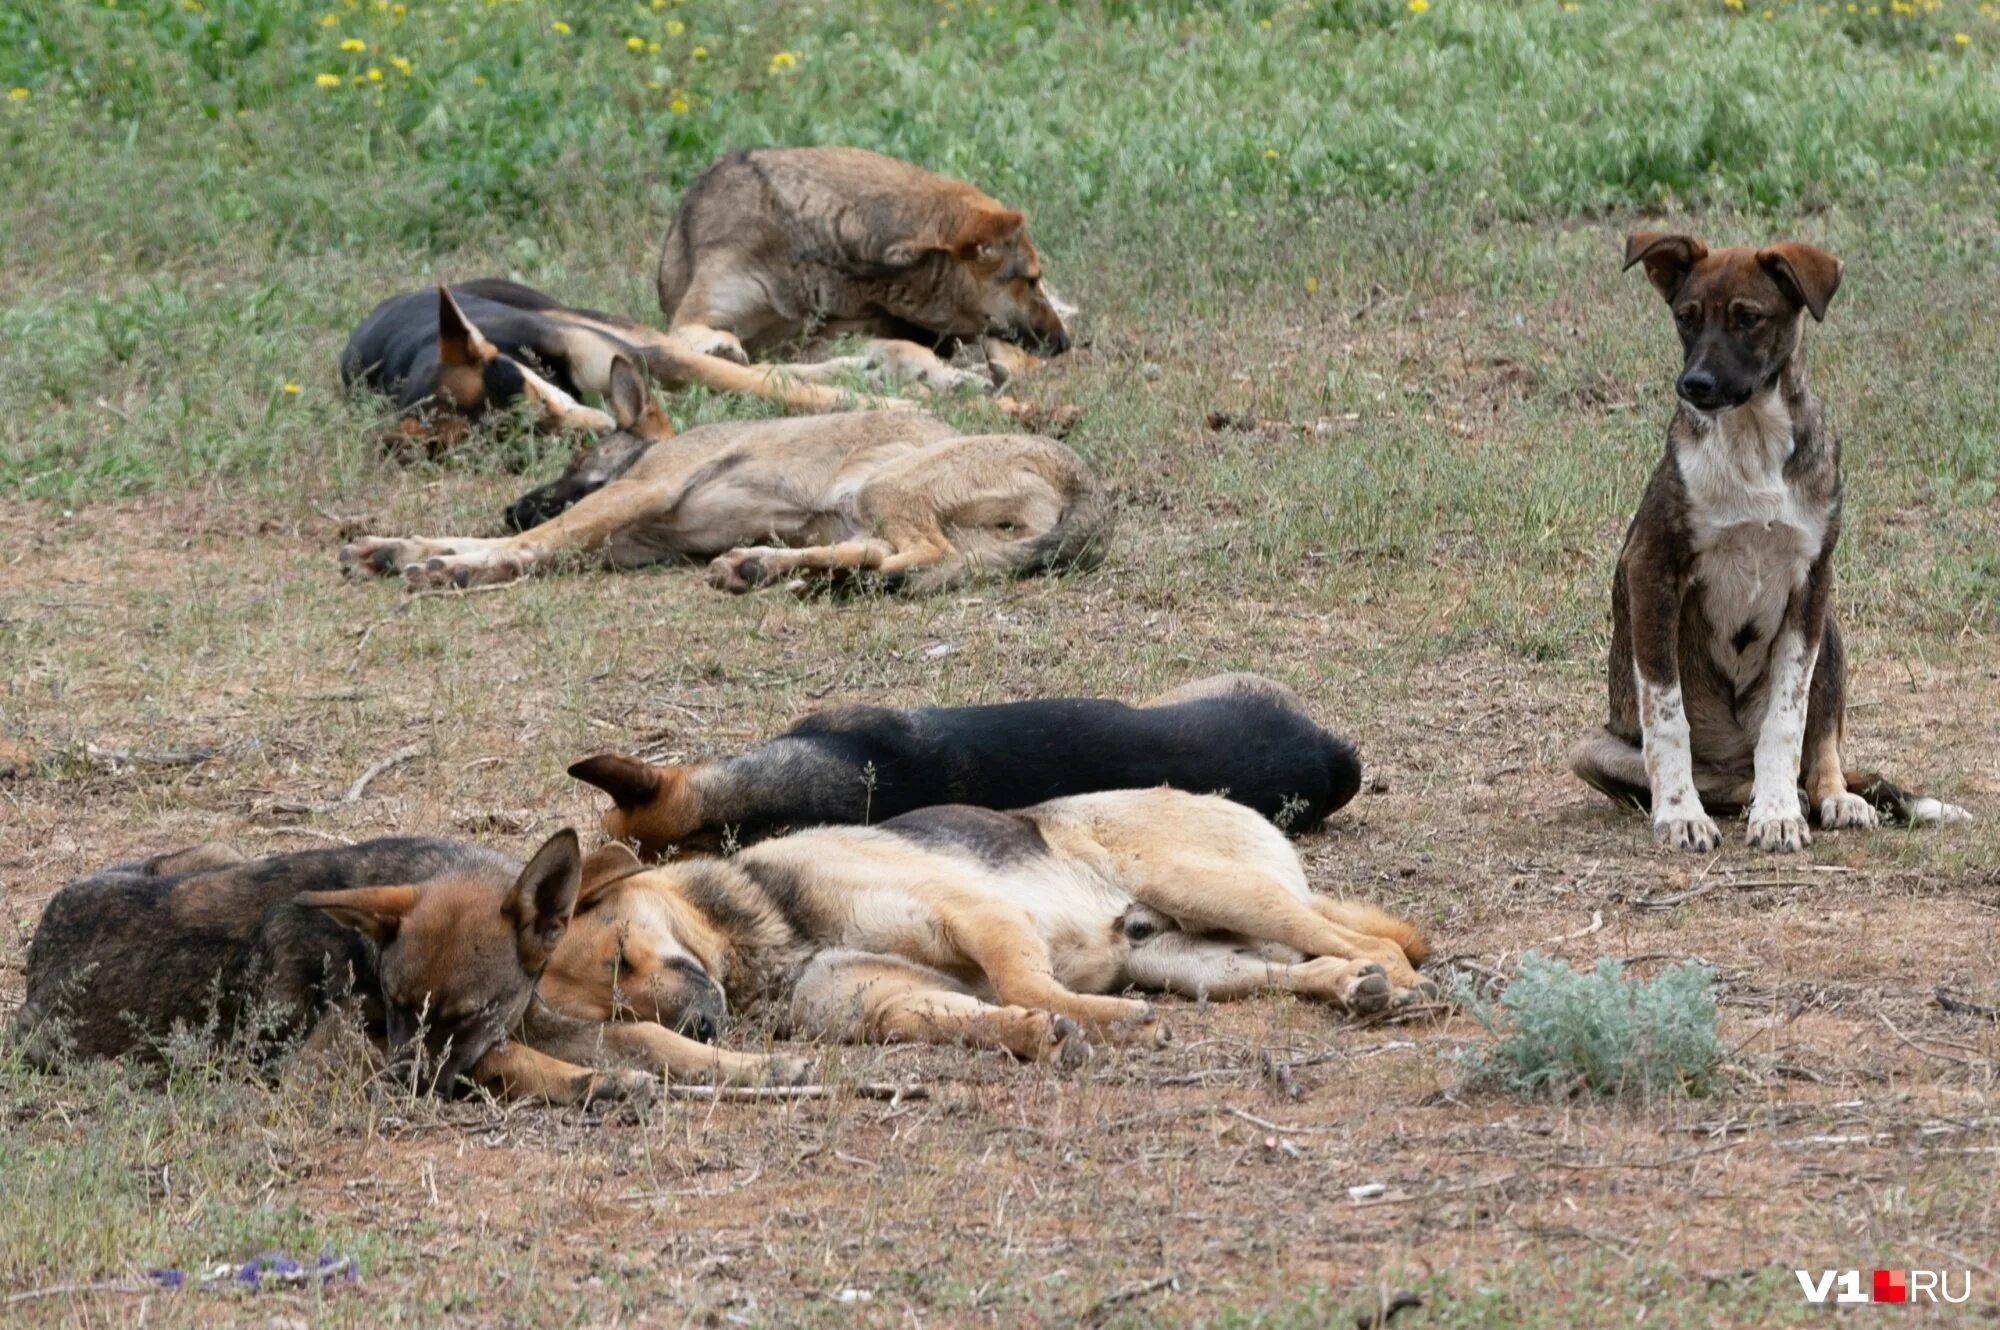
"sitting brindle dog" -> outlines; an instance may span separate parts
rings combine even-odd
[[[1881,812],[1912,824],[1964,819],[1965,811],[1843,767],[1845,658],[1833,611],[1833,557],[1841,520],[1840,449],[1807,385],[1801,348],[1805,315],[1821,321],[1841,281],[1841,262],[1821,249],[1793,243],[1712,251],[1693,237],[1647,232],[1629,237],[1624,266],[1640,265],[1672,310],[1685,355],[1667,447],[1628,531],[1613,585],[1608,727],[1572,752],[1574,773],[1612,798],[1651,808],[1654,839],[1678,849],[1709,852],[1721,841],[1710,814],[1748,808],[1748,845],[1787,854],[1810,844],[1809,817],[1824,828],[1871,828]]]

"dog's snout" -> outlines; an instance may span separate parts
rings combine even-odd
[[[1049,355],[1059,355],[1071,349],[1072,342],[1066,331],[1059,330],[1046,339]]]
[[[1699,409],[1708,410],[1719,404],[1720,396],[1716,379],[1713,375],[1700,368],[1689,368],[1680,378],[1677,385],[1678,394],[1690,404]]]

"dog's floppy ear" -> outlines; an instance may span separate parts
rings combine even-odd
[[[661,769],[638,759],[615,754],[601,754],[577,762],[567,769],[572,777],[593,785],[609,794],[618,807],[629,810],[649,804],[657,797],[661,784]]]
[[[483,366],[498,357],[497,347],[483,336],[463,311],[447,286],[440,284],[438,290],[440,299],[439,312],[439,360],[443,366]]]
[[[566,827],[551,836],[528,862],[510,892],[505,911],[517,929],[517,949],[524,968],[538,973],[555,949],[575,908],[581,884],[582,855],[576,831]]]
[[[1708,256],[1708,248],[1700,241],[1690,236],[1655,232],[1636,232],[1627,237],[1623,268],[1627,270],[1643,261],[1649,280],[1666,300],[1671,301],[1693,267]]]
[[[615,884],[639,873],[647,871],[647,867],[630,847],[622,842],[612,841],[584,856],[581,874],[581,884],[576,908],[581,912],[601,897]]]
[[[384,948],[393,942],[401,922],[418,901],[418,888],[409,884],[353,888],[344,890],[301,893],[296,899],[298,905],[323,911],[338,925],[354,929]]]
[[[1758,252],[1757,259],[1779,285],[1806,307],[1816,322],[1823,320],[1827,307],[1839,286],[1843,269],[1842,261],[1825,251],[1808,245],[1786,242],[1765,247]]]

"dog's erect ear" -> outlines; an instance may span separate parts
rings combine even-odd
[[[646,415],[652,399],[644,377],[633,363],[622,354],[613,358],[609,374],[609,397],[617,427],[626,431],[634,431]]]
[[[1823,320],[1826,310],[1840,283],[1843,266],[1838,258],[1816,247],[1787,242],[1765,247],[1758,252],[1757,259],[1779,285],[1806,307],[1816,322]]]
[[[1700,241],[1690,236],[1653,232],[1636,232],[1627,237],[1623,268],[1628,270],[1635,264],[1643,262],[1649,279],[1665,299],[1671,301],[1693,267],[1708,256],[1708,248]]]
[[[549,838],[527,864],[511,890],[505,910],[516,926],[518,950],[523,967],[537,974],[547,962],[568,925],[577,901],[581,880],[582,855],[576,831],[566,827]]]
[[[498,349],[483,336],[466,315],[448,288],[441,284],[438,288],[440,300],[439,311],[439,359],[443,366],[483,366],[497,357]]]
[[[658,796],[662,781],[662,769],[640,760],[615,754],[602,754],[578,761],[567,770],[572,777],[593,785],[609,794],[618,807],[629,810],[650,804]]]
[[[583,859],[577,908],[580,912],[601,897],[615,884],[639,873],[647,871],[647,867],[630,847],[623,843],[613,841],[593,851]]]
[[[356,930],[382,947],[388,946],[395,938],[402,920],[417,903],[418,887],[407,885],[357,887],[346,890],[302,893],[295,899],[300,906],[324,911],[336,924]]]
[[[1025,219],[1021,212],[1003,208],[990,208],[977,211],[966,218],[950,247],[961,260],[986,257],[988,252],[1014,241],[1023,230]]]

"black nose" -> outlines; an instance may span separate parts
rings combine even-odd
[[[705,1013],[691,1013],[683,1017],[682,1026],[682,1033],[702,1043],[712,1043],[720,1032],[716,1019]]]
[[[1048,354],[1052,356],[1061,354],[1069,350],[1072,344],[1070,339],[1066,332],[1060,331],[1045,340]]]
[[[1716,405],[1719,399],[1716,382],[1713,375],[1698,369],[1690,369],[1681,376],[1677,386],[1678,393],[1682,398],[1698,408],[1706,409]]]

